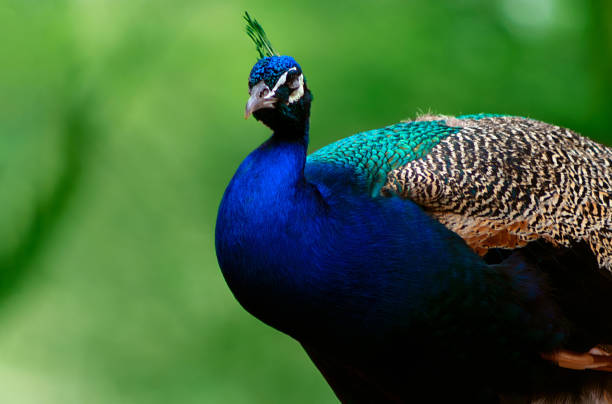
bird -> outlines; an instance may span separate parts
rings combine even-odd
[[[225,190],[218,211],[215,233],[216,254],[224,279],[238,302],[253,316],[299,342],[341,402],[346,403],[531,403],[607,403],[612,399],[612,149],[565,128],[525,117],[483,113],[457,116],[429,114],[346,137],[307,155],[312,94],[302,68],[293,57],[277,54],[258,21],[245,12],[246,29],[260,55],[248,78],[249,96],[244,113],[269,127],[273,134],[243,160]]]

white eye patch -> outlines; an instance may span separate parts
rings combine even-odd
[[[289,95],[288,103],[291,104],[299,100],[303,96],[304,92],[303,83],[304,85],[303,75],[301,74],[287,85],[288,87],[294,91]],[[286,83],[288,73],[298,70],[295,66],[282,74],[277,81],[269,96],[273,96],[278,88],[279,88]]]
[[[277,81],[273,89],[272,88],[272,92],[276,92],[277,89],[281,86],[285,84],[287,78],[287,74],[292,71],[296,71],[298,69],[294,67],[293,67],[282,74]]]
[[[290,104],[291,104],[299,100],[304,94],[304,81],[303,76],[301,73],[298,77],[289,84],[289,88],[294,89],[295,89],[290,95],[288,100]]]

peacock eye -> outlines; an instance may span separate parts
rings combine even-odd
[[[260,97],[264,97],[269,93],[269,89],[267,88],[263,88],[260,92],[258,96]]]

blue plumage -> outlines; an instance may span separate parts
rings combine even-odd
[[[269,88],[273,88],[276,83],[282,74],[292,68],[294,68],[301,73],[301,68],[294,58],[287,56],[278,56],[274,57],[265,57],[259,60],[253,67],[249,76],[249,86],[251,87],[263,80]]]
[[[547,269],[559,264],[566,250],[534,246],[515,252],[501,253],[499,258],[478,256],[455,232],[449,230],[414,201],[380,193],[388,173],[425,156],[444,139],[461,131],[461,120],[477,120],[500,116],[490,114],[402,123],[345,138],[307,157],[311,95],[301,69],[294,58],[273,56],[258,60],[249,77],[250,98],[246,110],[273,130],[274,134],[243,161],[227,188],[220,206],[216,229],[217,256],[226,281],[239,302],[255,317],[299,340],[343,402],[439,402],[467,400],[471,402],[495,402],[504,394],[523,394],[525,398],[558,391],[580,394],[590,382],[598,388],[609,379],[587,372],[577,375],[543,360],[540,354],[566,348],[575,335],[573,317],[565,312],[566,304],[550,293],[551,288],[566,284],[548,276]],[[594,270],[573,293],[581,293],[602,281]],[[584,262],[596,267],[595,259],[587,254]],[[583,337],[586,345],[594,342],[592,335]]]

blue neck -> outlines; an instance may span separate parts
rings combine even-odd
[[[310,230],[318,217],[323,214],[324,204],[316,188],[305,180],[304,171],[308,141],[308,134],[306,129],[299,137],[294,133],[276,133],[246,158],[238,169],[225,192],[219,211],[216,230],[216,246],[221,268],[228,284],[238,300],[248,311],[276,328],[282,328],[284,309],[287,315],[303,305],[295,299],[296,293],[295,289],[301,283],[300,276],[305,275],[295,270],[296,247],[303,253],[313,244],[305,237],[314,234]],[[267,313],[273,312],[276,318],[267,318]],[[281,302],[283,308],[271,310]]]
[[[247,157],[240,166],[231,182],[227,192],[234,188],[238,188],[239,196],[237,201],[247,213],[276,222],[280,219],[288,219],[280,208],[284,208],[284,212],[291,209],[294,204],[299,203],[303,204],[312,188],[307,185],[304,175],[308,142],[308,135],[307,131],[299,135],[293,133],[277,132]],[[257,195],[257,200],[255,200],[247,195]]]

